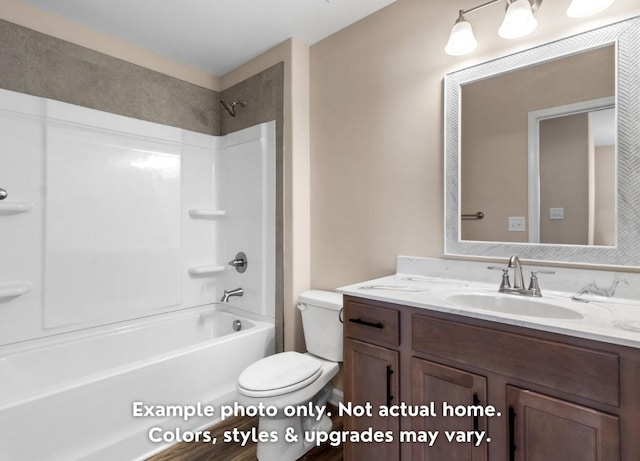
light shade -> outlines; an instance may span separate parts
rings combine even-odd
[[[508,39],[512,39],[522,37],[533,31],[537,26],[537,21],[533,14],[531,3],[527,0],[517,0],[509,4],[502,24],[498,32],[500,37]]]
[[[596,14],[604,10],[614,3],[614,0],[572,0],[572,1],[567,11],[567,16],[575,18],[580,18]]]
[[[446,53],[453,56],[460,56],[468,53],[472,51],[476,48],[478,43],[474,36],[471,24],[465,20],[462,14],[453,27],[447,44],[445,48]]]

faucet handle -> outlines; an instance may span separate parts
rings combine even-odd
[[[546,274],[551,275],[555,274],[555,271],[549,270],[539,270],[535,271],[531,271],[531,277],[529,286],[528,290],[532,292],[532,296],[541,297],[541,293],[537,277],[537,274]]]
[[[531,271],[532,278],[533,277],[534,277],[538,274],[544,274],[553,275],[557,272],[550,270],[539,270],[535,271]]]
[[[247,270],[248,261],[246,256],[244,252],[238,252],[233,260],[229,261],[228,265],[234,267],[238,273],[243,273]]]
[[[501,283],[499,288],[499,292],[503,292],[505,288],[509,288],[511,287],[508,273],[508,267],[492,266],[487,266],[487,269],[494,270],[498,270],[502,271],[502,278]]]

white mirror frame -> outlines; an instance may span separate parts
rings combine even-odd
[[[444,104],[445,131],[444,136],[445,162],[445,255],[481,257],[508,257],[516,253],[523,259],[601,265],[624,266],[640,266],[640,75],[637,71],[640,67],[640,17],[617,23],[445,75],[444,84],[445,97]],[[616,111],[617,125],[618,227],[617,246],[599,246],[540,244],[475,241],[460,240],[460,153],[461,87],[466,84],[551,60],[611,44],[616,46]]]

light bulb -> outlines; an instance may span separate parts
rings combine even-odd
[[[508,39],[520,38],[532,32],[537,26],[537,21],[534,16],[531,5],[528,0],[516,0],[508,6],[503,22],[498,32],[500,37]]]
[[[580,18],[590,16],[598,13],[604,10],[614,3],[614,0],[572,0],[572,1],[567,11],[567,16],[574,18]]]
[[[477,40],[475,39],[471,25],[461,14],[455,24],[452,28],[449,40],[445,48],[446,53],[453,56],[460,56],[468,53],[474,50],[477,46]]]

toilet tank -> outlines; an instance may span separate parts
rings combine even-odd
[[[311,354],[330,361],[343,362],[343,342],[341,317],[342,301],[342,295],[335,292],[316,290],[312,290],[302,293],[299,297],[298,308],[301,312],[304,334],[307,350]]]

